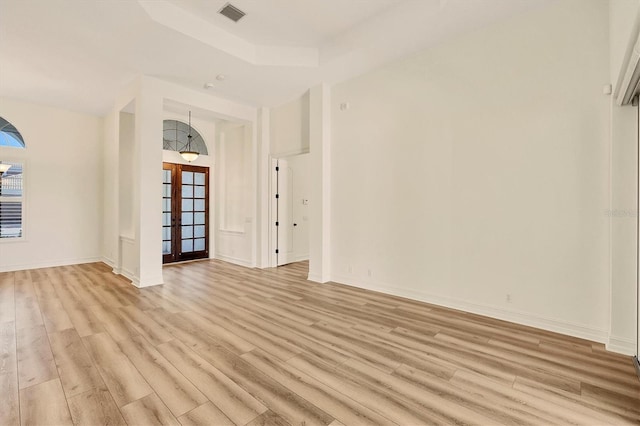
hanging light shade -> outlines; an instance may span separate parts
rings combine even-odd
[[[181,151],[180,153],[184,160],[191,162],[197,159],[199,155],[199,153],[194,151]]]
[[[191,162],[196,160],[199,156],[199,152],[192,150],[191,145],[192,136],[191,133],[191,111],[189,111],[189,132],[187,138],[187,144],[184,150],[181,150],[180,153],[184,160]]]

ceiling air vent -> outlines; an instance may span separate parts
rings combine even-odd
[[[239,22],[238,21],[245,16],[245,13],[239,9],[229,3],[226,3],[224,7],[219,11],[219,13],[235,22]]]

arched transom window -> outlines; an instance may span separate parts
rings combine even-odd
[[[0,116],[0,147],[4,146],[6,147],[25,148],[25,143],[23,138],[19,131],[8,121]]]
[[[184,151],[187,147],[189,129],[189,125],[177,120],[163,120],[163,150],[180,151]],[[201,135],[192,127],[191,132],[192,137],[191,142],[191,150],[195,151],[203,155],[208,155],[207,147]]]

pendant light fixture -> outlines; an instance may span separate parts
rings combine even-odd
[[[184,150],[180,151],[181,156],[187,161],[190,162],[194,161],[199,157],[199,152],[192,150],[191,145],[191,141],[192,137],[191,132],[191,111],[189,111],[189,132],[187,136],[187,142],[186,146]]]

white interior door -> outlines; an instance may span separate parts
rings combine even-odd
[[[297,225],[294,221],[294,210],[293,205],[294,201],[293,188],[295,177],[287,159],[278,159],[277,182],[277,231],[277,264],[278,266],[290,263],[295,261],[294,229]]]
[[[290,157],[272,160],[272,170],[271,183],[272,193],[271,216],[273,220],[273,226],[271,236],[272,248],[273,246],[271,265],[276,266],[309,259],[309,224],[308,215],[309,193],[309,154],[302,154]]]
[[[301,154],[288,159],[289,168],[293,176],[292,186],[293,232],[293,249],[294,261],[301,261],[309,259],[309,224],[308,217],[309,213],[310,161],[310,154]]]

